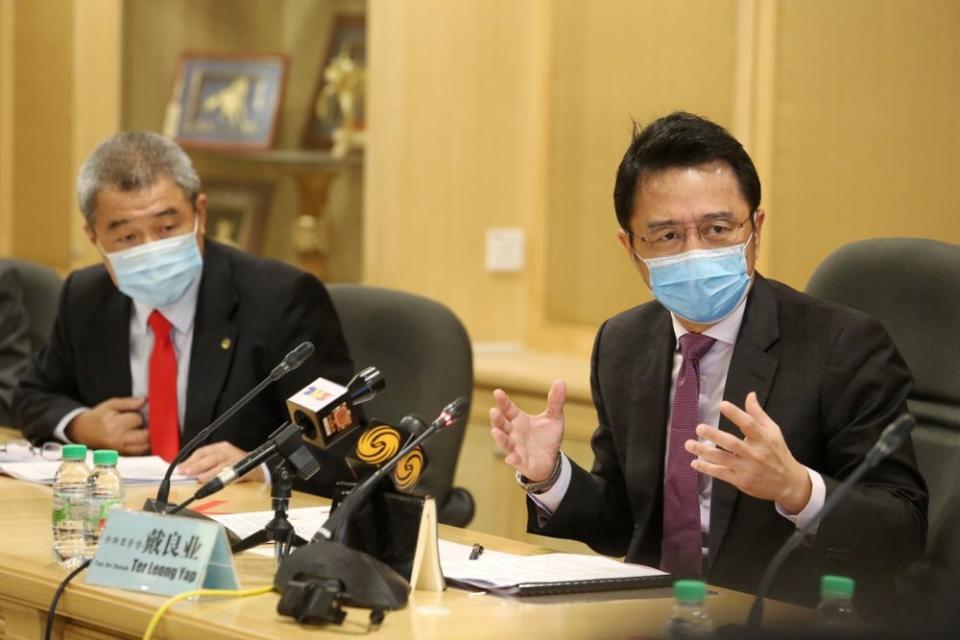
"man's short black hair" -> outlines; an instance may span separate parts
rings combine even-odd
[[[623,230],[630,232],[628,224],[632,213],[635,196],[640,187],[640,178],[663,169],[692,167],[715,161],[724,161],[735,171],[742,196],[750,206],[751,213],[759,207],[761,196],[761,186],[755,166],[741,144],[725,129],[705,118],[685,112],[675,112],[656,120],[639,131],[635,122],[633,139],[618,168],[614,191],[614,202],[618,223]]]

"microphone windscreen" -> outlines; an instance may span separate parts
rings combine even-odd
[[[427,430],[427,425],[423,419],[414,414],[408,414],[402,418],[399,424],[399,428],[404,431],[415,436],[419,435]]]
[[[296,347],[293,351],[289,353],[285,359],[285,361],[290,370],[296,369],[298,367],[308,358],[314,353],[315,348],[312,342],[306,341]]]
[[[276,381],[291,371],[301,366],[306,359],[314,352],[314,345],[309,341],[305,341],[287,354],[284,358],[271,372],[269,376],[271,380]]]

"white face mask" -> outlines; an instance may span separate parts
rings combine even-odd
[[[152,308],[164,307],[178,300],[201,273],[203,264],[197,240],[198,220],[196,220],[193,232],[147,243],[128,249],[105,254],[110,263],[120,291],[135,300]]]

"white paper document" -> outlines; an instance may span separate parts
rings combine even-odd
[[[210,514],[210,517],[235,533],[242,539],[262,529],[274,516],[274,511],[261,511],[230,514]],[[307,541],[311,540],[317,531],[328,519],[330,510],[328,506],[289,509],[286,516],[294,528],[296,534]]]
[[[169,464],[158,456],[120,456],[117,468],[126,485],[158,484],[162,479]],[[0,472],[18,479],[41,484],[52,484],[57,470],[61,464],[61,460],[48,460],[38,455],[30,459],[14,462],[0,462]],[[172,477],[172,482],[192,482],[192,478],[175,473]],[[89,451],[87,465],[93,469],[93,454]]]
[[[529,583],[558,583],[591,580],[609,580],[667,575],[657,569],[641,565],[624,563],[608,557],[579,554],[552,553],[523,556],[489,550],[485,550],[474,560],[470,559],[472,546],[440,540],[439,545],[441,565],[445,578],[483,589],[501,590]]]

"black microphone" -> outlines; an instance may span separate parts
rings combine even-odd
[[[310,341],[305,341],[298,346],[292,351],[288,353],[282,361],[273,369],[269,375],[270,381],[276,381],[291,371],[299,367],[314,351],[314,346]]]
[[[885,428],[878,440],[855,469],[831,494],[815,517],[802,528],[796,530],[787,540],[769,563],[761,579],[754,602],[748,615],[748,626],[757,629],[761,626],[763,614],[763,602],[775,576],[790,554],[800,545],[803,540],[853,487],[862,476],[900,446],[908,437],[915,424],[915,419],[910,413],[903,413]]]
[[[339,403],[344,397],[358,404],[371,400],[386,386],[380,371],[373,367],[366,367],[349,382],[345,392],[334,401],[320,400],[322,406],[306,404],[301,398],[320,391],[329,396],[328,390],[340,386],[320,377],[288,400],[292,421],[286,423],[272,433],[265,442],[232,466],[223,468],[216,477],[210,480],[195,493],[191,501],[201,499],[215,493],[257,467],[277,453],[283,453],[297,469],[298,475],[307,480],[319,470],[320,464],[307,449],[298,449],[303,442],[313,443],[314,439],[309,436],[317,431],[313,424],[323,424],[326,418],[337,412],[343,403]],[[350,428],[355,426],[351,416]]]
[[[287,422],[271,434],[267,441],[231,467],[226,467],[197,491],[190,501],[204,498],[217,492],[279,453],[292,464],[298,476],[306,480],[310,478],[320,470],[320,463],[312,453],[302,445],[302,434],[300,426]]]
[[[314,346],[311,342],[305,341],[287,354],[280,363],[272,370],[268,376],[186,444],[181,449],[169,465],[154,500],[148,499],[143,506],[145,511],[164,513],[168,511],[168,500],[172,475],[176,467],[214,432],[240,409],[248,403],[271,383],[279,379],[302,364],[314,351]]]
[[[370,366],[362,370],[351,379],[347,386],[350,400],[355,404],[363,404],[375,398],[381,392],[385,389],[385,381],[380,371],[375,367]]]
[[[314,536],[313,541],[331,540],[342,544],[346,536],[347,524],[352,514],[368,496],[384,475],[391,472],[398,462],[425,440],[435,433],[456,423],[466,412],[470,402],[465,397],[459,397],[445,407],[427,429],[412,439],[391,459],[378,468],[374,473],[353,489]]]

